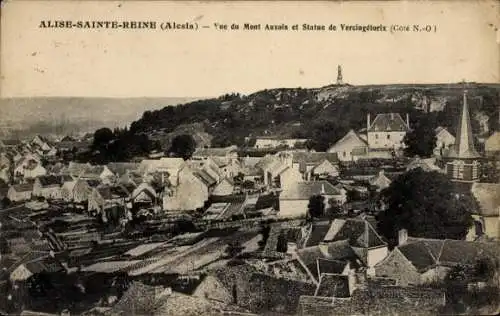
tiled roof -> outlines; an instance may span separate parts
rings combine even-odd
[[[404,256],[419,270],[426,270],[436,264],[436,258],[434,258],[427,246],[421,242],[413,243],[402,245],[399,249]]]
[[[385,113],[381,114],[378,114],[373,121],[368,129],[368,132],[379,132],[400,131],[408,131],[408,127],[405,122],[402,118],[399,113]]]
[[[370,178],[369,182],[371,186],[372,185],[382,189],[385,188],[389,187],[392,181],[385,175],[383,171],[382,170],[379,174],[371,178]]]
[[[203,157],[207,157],[226,156],[232,152],[236,152],[237,148],[234,146],[228,146],[230,147],[218,148],[202,148],[196,149],[196,150],[193,154],[194,157],[198,156]]]
[[[344,240],[348,240],[350,245],[354,247],[359,247],[368,248],[382,246],[386,244],[378,234],[371,224],[367,221],[362,219],[351,219],[343,220],[335,219],[324,241],[328,242]]]
[[[328,232],[330,227],[330,222],[328,221],[318,221],[320,222],[315,222],[312,224],[312,228],[306,242],[305,247],[315,246],[320,244],[323,240]]]
[[[350,296],[348,276],[344,275],[334,274],[322,274],[320,278],[320,283],[316,290],[315,296],[328,297],[336,297],[345,298]]]
[[[103,187],[98,187],[97,189],[100,195],[106,200],[114,199],[119,198],[125,198],[129,196],[129,194],[125,189],[120,186],[101,186]]]
[[[58,185],[62,185],[64,180],[66,180],[61,177],[52,175],[48,175],[44,176],[41,176],[37,177],[37,178],[42,186],[44,187]]]
[[[295,183],[284,189],[280,196],[280,200],[308,199],[312,196],[321,194],[322,195],[340,195],[342,191],[340,187],[336,187],[331,184],[327,181],[316,181],[312,182],[301,182]]]
[[[207,186],[211,186],[215,184],[216,184],[217,181],[205,170],[204,169],[194,170],[193,174],[203,181]]]
[[[479,214],[485,216],[500,217],[500,184],[488,183],[474,183],[471,188],[471,192],[479,204],[480,208],[479,210]]]
[[[448,266],[453,266],[459,264],[474,265],[477,259],[484,257],[496,258],[500,257],[500,248],[498,243],[478,242],[472,242],[460,240],[446,240],[413,238],[409,238],[407,243],[398,247],[401,252],[417,269],[425,271],[435,264],[440,264]]]
[[[476,260],[482,257],[499,258],[500,256],[500,250],[498,242],[492,242],[488,243],[484,242],[470,242],[458,240],[446,240],[444,244],[443,249],[439,258],[440,263],[447,264],[445,263],[456,264],[474,264]]]
[[[94,188],[100,185],[101,183],[101,181],[96,179],[89,179],[85,180],[86,182],[89,186],[89,187]]]
[[[342,274],[345,268],[348,264],[348,262],[347,261],[335,260],[326,259],[322,258],[318,258],[317,262],[318,268],[317,275],[321,275],[325,273]]]
[[[138,169],[139,167],[139,163],[121,162],[112,162],[107,165],[108,169],[116,175],[120,176],[124,174],[128,171],[134,171]]]
[[[33,183],[25,183],[21,184],[17,184],[12,186],[14,188],[16,192],[24,192],[33,191]]]
[[[337,154],[338,153],[320,152],[293,152],[293,163],[304,163],[308,165],[316,165],[323,162],[325,160],[327,160],[334,164],[337,164],[339,160]]]
[[[337,147],[338,148],[343,146],[348,145],[352,147],[357,148],[364,150],[368,146],[367,142],[360,137],[355,131],[351,129],[346,135],[339,140],[328,150],[333,151],[335,151]]]

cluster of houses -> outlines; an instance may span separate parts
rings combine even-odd
[[[188,160],[172,157],[157,157],[135,162],[119,162],[100,165],[71,162],[66,165],[49,159],[66,150],[75,151],[76,145],[56,145],[39,136],[28,142],[1,141],[0,146],[0,193],[10,201],[9,207],[0,211],[2,238],[6,239],[9,251],[1,254],[2,276],[15,283],[24,284],[41,272],[88,277],[98,274],[101,279],[112,279],[119,274],[151,286],[156,294],[151,296],[155,303],[189,300],[192,306],[207,306],[205,312],[214,312],[209,308],[250,314],[268,311],[287,314],[364,314],[367,310],[384,315],[395,308],[402,314],[414,312],[416,305],[422,313],[433,314],[447,302],[443,290],[425,287],[430,283],[441,282],[452,268],[459,266],[473,267],[480,258],[499,258],[498,239],[500,235],[500,183],[481,183],[480,166],[487,158],[498,164],[500,149],[498,131],[485,141],[485,155],[476,150],[465,93],[456,137],[440,126],[435,131],[437,138],[435,157],[425,159],[400,157],[404,137],[410,129],[409,118],[396,113],[383,113],[367,119],[367,127],[359,131],[351,130],[324,153],[292,148],[305,140],[256,139],[257,149],[285,147],[277,153],[261,157],[239,156],[237,146],[221,148],[198,148]],[[415,168],[440,172],[465,186],[476,199],[480,209],[466,240],[439,240],[411,237],[404,229],[399,232],[398,244],[392,250],[377,232],[375,218],[369,213],[375,209],[370,198],[390,186],[395,176]],[[95,219],[104,224],[118,218],[118,223],[126,223],[145,210],[155,215],[148,222],[155,232],[185,215],[201,218],[204,224],[163,238],[127,235],[122,231],[101,232]],[[334,219],[310,221],[306,219],[311,197],[322,196],[325,210],[333,205],[342,209],[369,210]],[[109,313],[140,313],[126,301],[135,289],[132,285],[121,298],[108,298],[106,305]],[[55,216],[28,208],[40,201],[57,211]],[[260,211],[255,218],[248,215]],[[8,285],[1,279],[0,286]],[[261,202],[270,198],[272,203]]]

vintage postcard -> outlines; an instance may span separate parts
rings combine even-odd
[[[75,1],[9,0],[1,4],[0,69],[0,315],[494,315],[500,313],[500,1]]]

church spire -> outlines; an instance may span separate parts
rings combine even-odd
[[[467,101],[467,90],[464,90],[463,97],[463,104],[461,116],[456,135],[454,150],[453,149],[452,156],[455,158],[460,158],[465,159],[476,158],[480,157],[480,156],[475,149],[473,140],[472,129],[470,119],[468,106]]]

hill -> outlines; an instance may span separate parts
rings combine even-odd
[[[314,89],[288,88],[263,90],[249,95],[232,94],[210,99],[198,100],[174,107],[168,106],[158,110],[146,111],[139,120],[134,121],[130,126],[130,131],[135,134],[158,135],[159,130],[163,136],[175,131],[182,125],[196,124],[195,132],[213,135],[212,146],[225,146],[231,144],[244,145],[246,137],[262,135],[273,135],[285,137],[310,138],[314,140],[315,150],[324,150],[341,137],[351,128],[358,130],[366,127],[366,117],[368,113],[373,115],[384,112],[398,112],[402,114],[410,113],[410,125],[425,116],[431,119],[436,126],[444,126],[455,132],[461,104],[464,84],[421,84],[353,86],[349,85],[332,85]],[[500,84],[467,83],[467,87],[473,125],[476,134],[484,134],[499,128]]]

